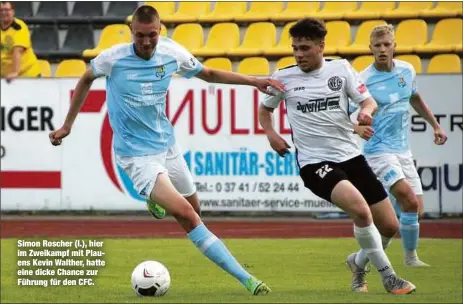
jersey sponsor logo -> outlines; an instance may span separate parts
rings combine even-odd
[[[367,89],[366,85],[362,83],[363,84],[360,84],[357,88],[357,90],[360,94],[364,94],[367,90]]]
[[[323,179],[326,175],[328,173],[332,171],[333,169],[327,164],[323,165],[322,167],[317,170],[316,169],[316,174],[320,176],[319,177]]]
[[[192,67],[195,67],[196,66],[196,62],[194,58],[192,57],[191,56],[190,60]]]
[[[333,91],[340,91],[342,87],[342,83],[343,83],[341,78],[337,76],[332,76],[328,81],[328,87]]]
[[[155,72],[156,70],[156,77],[161,78],[163,78],[164,77],[166,73],[166,69],[164,65],[161,66],[157,67],[156,66]]]
[[[332,97],[324,98],[313,99],[309,100],[307,104],[301,104],[299,101],[297,104],[296,110],[300,111],[303,113],[321,112],[322,111],[339,109],[340,107],[339,103],[340,101],[340,96],[336,96]]]
[[[405,80],[403,76],[402,75],[399,79],[398,86],[402,88],[406,86],[406,84]]]
[[[295,93],[297,91],[304,91],[305,89],[305,87],[298,87],[294,88]]]

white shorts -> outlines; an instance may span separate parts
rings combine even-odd
[[[154,187],[158,174],[167,172],[170,179],[175,188],[182,196],[187,197],[194,194],[196,190],[191,173],[180,151],[179,147],[176,144],[165,152],[160,154],[134,157],[120,156],[116,156],[116,163],[120,166],[133,182],[136,192],[142,197],[148,199]]]
[[[369,156],[366,156],[367,161],[373,171],[386,189],[389,191],[391,186],[393,186],[398,181],[405,178],[408,182],[416,195],[422,195],[423,193],[421,182],[413,161],[412,153],[406,153],[404,154],[385,154]]]

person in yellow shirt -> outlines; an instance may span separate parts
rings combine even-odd
[[[1,78],[5,78],[8,82],[18,77],[40,77],[40,69],[37,58],[32,48],[29,30],[26,24],[21,20],[14,17],[15,12],[12,3],[7,1],[2,1],[0,4],[0,12],[1,40],[0,44],[1,62]]]

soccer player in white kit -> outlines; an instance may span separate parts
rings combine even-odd
[[[307,18],[299,21],[289,29],[293,51],[297,65],[278,70],[273,74],[272,78],[280,81],[286,86],[286,92],[266,97],[259,107],[259,120],[273,149],[282,156],[288,152],[289,146],[273,127],[272,112],[285,99],[288,119],[292,132],[292,138],[296,149],[297,163],[300,168],[300,174],[305,186],[318,196],[331,202],[343,209],[354,220],[354,234],[357,241],[381,276],[383,285],[387,292],[395,294],[407,294],[417,290],[413,284],[397,276],[383,249],[381,236],[374,224],[369,205],[384,205],[392,207],[384,189],[368,165],[360,150],[348,113],[348,97],[362,108],[357,118],[361,124],[371,125],[372,115],[376,109],[376,103],[347,60],[324,60],[323,55],[325,39],[327,32],[325,25],[317,20]]]
[[[237,84],[254,86],[263,92],[268,92],[268,87],[283,91],[284,87],[279,83],[271,79],[260,79],[239,74],[206,68],[183,47],[170,39],[159,37],[161,26],[159,14],[153,7],[142,5],[134,12],[131,26],[134,42],[114,46],[102,52],[91,61],[91,69],[87,70],[78,82],[66,120],[61,128],[50,133],[50,140],[53,145],[60,145],[63,138],[69,134],[74,121],[94,80],[99,77],[106,77],[107,104],[110,122],[114,133],[114,148],[117,162],[133,181],[135,188],[140,195],[155,202],[172,214],[186,232],[188,237],[203,254],[237,279],[254,295],[266,295],[271,290],[264,283],[248,273],[236,260],[223,243],[202,222],[198,213],[193,206],[200,207],[190,172],[176,143],[173,128],[165,113],[166,95],[172,75],[177,73],[187,78],[195,76],[207,82]]]
[[[366,140],[364,147],[364,154],[370,166],[384,186],[400,205],[400,227],[395,215],[390,212],[389,208],[371,208],[375,223],[383,236],[399,225],[401,234],[406,266],[430,266],[419,260],[416,251],[418,246],[419,230],[419,224],[418,220],[423,211],[423,192],[420,179],[415,167],[408,139],[408,130],[409,110],[410,104],[419,115],[423,117],[434,128],[434,142],[438,145],[442,145],[446,142],[447,137],[432,113],[420,96],[416,84],[416,73],[412,65],[404,61],[393,59],[395,47],[394,31],[392,25],[381,25],[374,28],[370,35],[370,48],[375,58],[374,62],[360,73],[362,80],[378,104],[378,110],[373,120],[373,126],[355,126],[356,133]],[[348,258],[348,263],[359,274],[365,269],[368,259],[364,252],[352,253]],[[350,109],[355,112],[355,107]],[[386,247],[390,242],[385,242]]]

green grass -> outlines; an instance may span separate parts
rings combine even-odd
[[[350,290],[350,275],[344,263],[346,256],[358,248],[354,239],[316,239],[274,240],[262,239],[242,240],[230,239],[224,241],[240,262],[245,265],[250,272],[266,282],[274,291],[266,297],[253,297],[233,278],[217,267],[205,257],[186,239],[104,239],[104,246],[106,266],[101,269],[95,281],[96,286],[26,287],[17,287],[17,239],[1,239],[1,302],[88,303],[96,302],[129,303],[199,302],[208,303],[230,302],[237,303],[312,303],[379,303],[383,302],[408,303],[412,302],[435,303],[462,303],[462,240],[439,240],[421,239],[419,253],[422,260],[431,264],[432,268],[408,268],[404,267],[400,240],[394,240],[387,252],[398,274],[411,281],[417,286],[417,292],[411,295],[397,296],[386,294],[380,282],[380,277],[376,271],[372,271],[368,276],[369,294],[353,294]],[[171,274],[172,281],[170,291],[163,298],[137,298],[131,288],[130,276],[134,267],[144,260],[158,260],[167,266]]]

